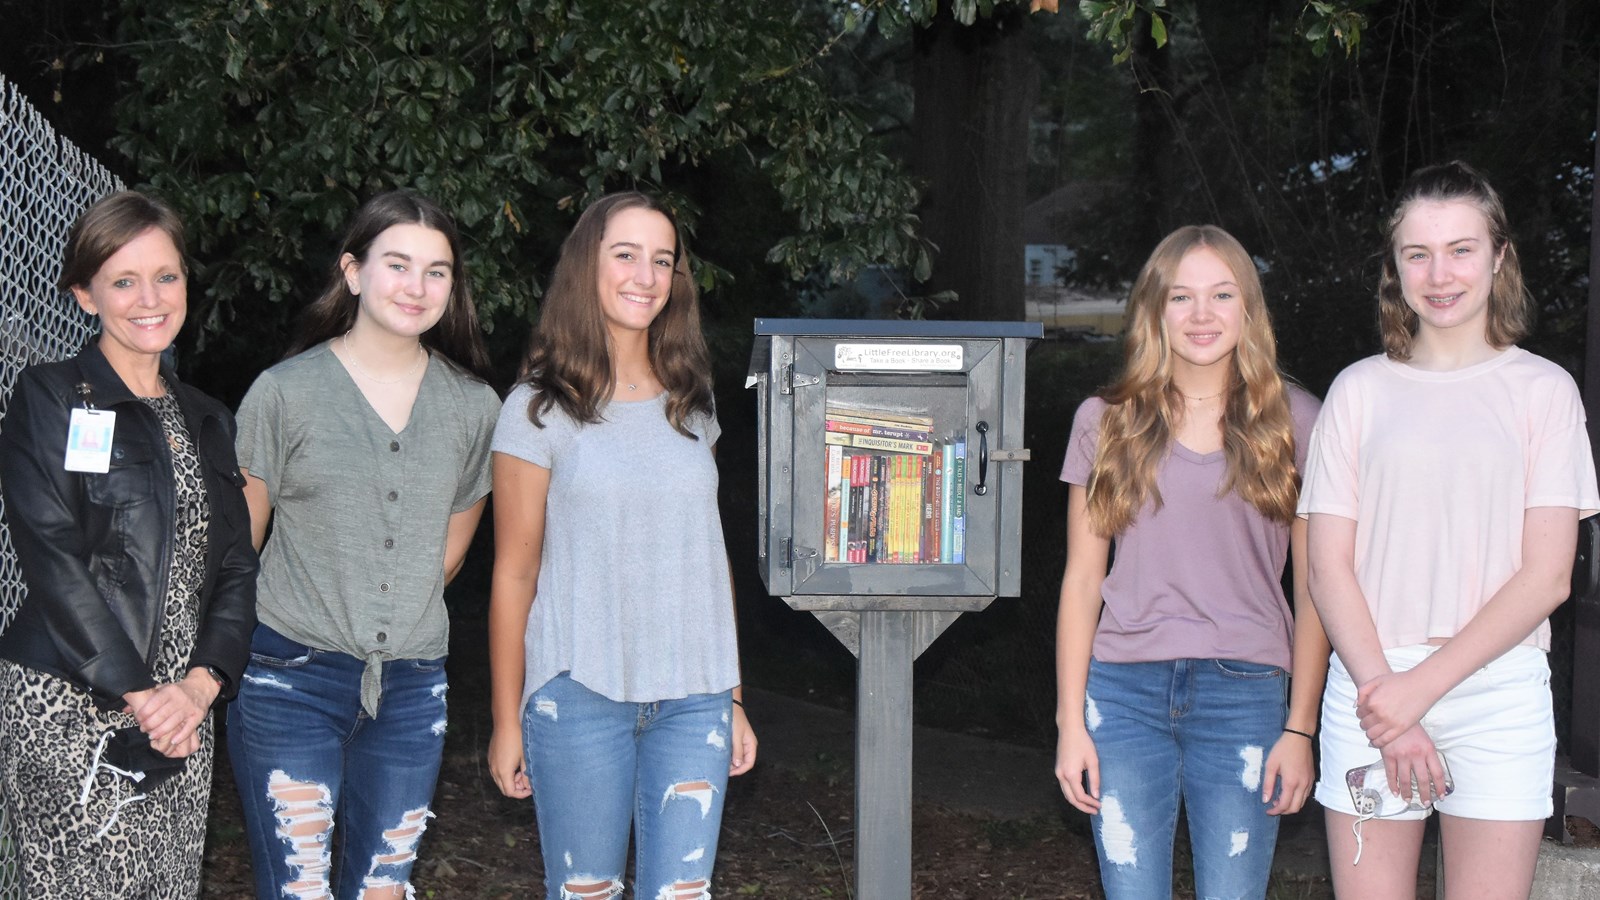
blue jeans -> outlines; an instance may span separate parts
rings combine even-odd
[[[1286,721],[1286,679],[1284,671],[1274,666],[1221,659],[1182,659],[1148,663],[1090,663],[1085,718],[1098,755],[1102,808],[1092,821],[1104,889],[1109,900],[1141,900],[1171,897],[1174,838],[1180,799],[1186,809],[1194,861],[1196,892],[1200,898],[1260,898],[1266,895],[1279,821],[1267,813],[1261,795],[1266,760]]]
[[[599,900],[621,894],[631,822],[635,829],[635,895],[686,900],[708,899],[731,753],[731,692],[644,703],[614,701],[591,691],[562,673],[533,693],[523,713],[523,731],[527,770],[532,784],[544,864],[547,900]]]
[[[227,741],[251,852],[258,899],[277,900],[287,896],[359,897],[367,889],[407,889],[417,847],[426,826],[443,750],[447,685],[443,659],[384,662],[379,716],[367,716],[359,700],[363,661],[347,654],[310,648],[289,639],[265,625],[258,625],[252,640],[251,659],[227,716]],[[340,832],[338,865],[333,865],[333,833],[336,821]]]

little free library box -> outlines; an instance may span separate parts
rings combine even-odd
[[[996,597],[1020,595],[1022,471],[1025,352],[1029,341],[1043,337],[1039,323],[757,319],[748,383],[758,396],[759,568],[768,592],[798,610],[811,611],[858,659],[856,755],[856,897],[878,900],[910,900],[912,662],[957,616],[986,608]]]

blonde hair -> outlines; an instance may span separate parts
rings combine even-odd
[[[1130,295],[1124,366],[1119,378],[1101,394],[1108,406],[1102,417],[1096,453],[1087,488],[1087,512],[1094,531],[1109,538],[1128,528],[1147,500],[1159,506],[1162,501],[1156,484],[1157,468],[1170,452],[1175,431],[1185,411],[1182,396],[1173,381],[1172,353],[1163,315],[1179,264],[1188,253],[1200,248],[1211,249],[1231,269],[1243,300],[1244,322],[1239,342],[1233,352],[1222,423],[1227,476],[1218,496],[1234,491],[1270,520],[1286,524],[1294,517],[1300,479],[1295,463],[1293,423],[1283,376],[1277,371],[1275,341],[1256,266],[1240,243],[1220,227],[1207,225],[1182,227],[1161,240],[1141,270]]]
[[[1535,306],[1523,279],[1502,199],[1483,174],[1464,162],[1456,161],[1418,169],[1400,189],[1385,230],[1386,243],[1379,283],[1379,326],[1386,355],[1397,361],[1409,360],[1420,319],[1405,301],[1396,260],[1396,244],[1399,225],[1415,204],[1429,202],[1465,202],[1477,208],[1486,218],[1493,252],[1501,256],[1490,285],[1485,338],[1495,349],[1503,349],[1527,337],[1531,330]]]

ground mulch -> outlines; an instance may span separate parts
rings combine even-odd
[[[844,898],[853,896],[853,787],[851,771],[837,762],[822,759],[800,771],[764,765],[729,784],[713,896],[735,898]],[[484,768],[488,716],[457,687],[452,690],[452,726],[431,821],[414,877],[417,898],[507,900],[542,896],[542,877],[531,803],[501,797]],[[1007,822],[960,814],[920,803],[913,816],[914,896],[921,898],[1087,898],[1100,896],[1090,836],[1057,821]],[[220,754],[205,865],[204,899],[251,898],[248,852],[239,823],[239,804],[224,755]]]

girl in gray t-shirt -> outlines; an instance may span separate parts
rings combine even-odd
[[[1260,898],[1267,890],[1279,816],[1300,810],[1313,784],[1312,741],[1329,648],[1305,591],[1304,521],[1294,517],[1300,470],[1318,401],[1279,377],[1269,317],[1254,264],[1236,240],[1215,226],[1189,226],[1171,233],[1153,252],[1131,290],[1125,368],[1109,389],[1083,403],[1075,419],[1061,479],[1069,483],[1067,560],[1058,616],[1058,780],[1069,803],[1091,815],[1104,888],[1109,899],[1170,896],[1174,832],[1180,799],[1187,811],[1198,895]],[[1292,539],[1294,547],[1297,622],[1279,584]],[[1291,665],[1296,679],[1286,712],[1286,682]]]
[[[714,444],[719,434],[695,288],[676,223],[659,201],[637,192],[605,196],[584,212],[564,244],[518,384],[504,405],[493,442],[496,553],[490,611],[493,731],[487,758],[492,776],[506,796],[535,798],[548,898],[621,894],[631,824],[635,827],[637,896],[702,896],[709,892],[727,778],[753,766],[757,743],[742,709],[731,588],[718,508]]]

